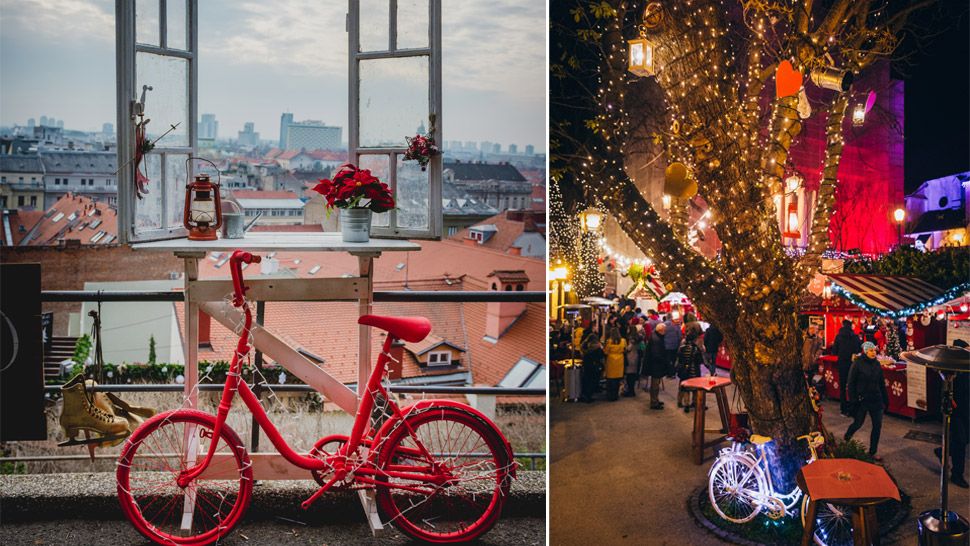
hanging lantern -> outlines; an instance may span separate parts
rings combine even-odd
[[[572,288],[571,284],[567,282],[565,283],[563,283],[563,291],[567,293],[571,292]]]
[[[641,37],[628,41],[629,48],[628,53],[628,70],[635,75],[643,77],[655,76],[655,44],[644,36]]]
[[[897,223],[901,223],[904,221],[905,217],[905,210],[902,208],[897,208],[894,212],[894,218]]]
[[[580,215],[581,226],[584,232],[595,232],[599,230],[602,224],[603,218],[603,213],[594,207],[590,207],[583,211]]]
[[[835,68],[822,68],[811,71],[811,79],[814,84],[820,88],[843,92],[848,90],[854,80],[854,76],[851,72],[839,70]]]
[[[662,197],[662,204],[664,209],[669,209],[671,206],[671,196],[668,194],[664,194]]]
[[[207,174],[200,174],[195,177],[194,181],[186,185],[186,191],[183,215],[183,225],[188,231],[188,240],[209,241],[218,239],[217,233],[222,224],[222,210],[219,184],[212,183]]]
[[[859,103],[854,106],[853,110],[852,119],[853,126],[858,127],[863,126],[865,122],[866,112],[865,103]]]
[[[788,193],[794,193],[798,188],[801,184],[802,180],[800,176],[796,174],[794,174],[785,179],[786,188]]]
[[[796,202],[793,198],[788,207],[788,209],[785,223],[786,231],[783,232],[783,237],[797,239],[801,237],[801,233],[799,229],[799,221]]]

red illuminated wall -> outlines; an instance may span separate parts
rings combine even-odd
[[[844,123],[845,146],[838,174],[838,190],[829,233],[832,247],[838,250],[860,249],[863,253],[876,254],[886,252],[897,243],[897,230],[892,215],[895,208],[902,205],[904,192],[903,149],[903,129],[904,101],[903,82],[890,79],[888,63],[881,63],[869,69],[854,84],[851,90],[853,94]],[[807,92],[815,110],[790,152],[791,162],[806,181],[806,190],[816,190],[821,179],[824,159],[826,113],[820,99],[830,100],[832,91],[821,90],[812,84],[806,83]],[[877,101],[862,127],[853,127],[851,119],[853,104],[864,101],[869,89],[877,92]]]

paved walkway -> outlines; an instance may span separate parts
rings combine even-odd
[[[649,410],[647,392],[611,403],[600,399],[591,404],[550,401],[550,545],[567,545],[716,545],[725,543],[696,524],[686,509],[687,494],[707,483],[707,472],[714,459],[709,457],[701,467],[693,465],[689,454],[693,415],[676,408],[674,380],[666,380],[666,391],[660,394],[667,407],[661,411]],[[932,452],[934,444],[902,438],[910,430],[940,434],[942,427],[938,422],[916,422],[887,415],[884,420],[880,450],[887,468],[895,476],[903,490],[912,497],[912,513],[886,544],[914,545],[916,533],[915,516],[939,503],[939,469]],[[842,435],[851,421],[839,415],[837,403],[824,402],[826,424],[835,435]],[[970,492],[951,486],[951,507],[970,517]],[[868,421],[855,437],[867,444],[870,429]],[[708,411],[709,418],[716,419],[716,412]]]

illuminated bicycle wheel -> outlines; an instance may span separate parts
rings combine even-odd
[[[813,536],[815,544],[819,546],[850,546],[854,545],[852,522],[852,507],[828,503],[819,503],[816,508],[816,529]],[[804,528],[806,522],[806,517],[808,509],[809,497],[805,495],[802,502],[801,519]]]
[[[725,520],[739,524],[751,521],[761,510],[760,499],[766,498],[767,487],[762,472],[754,462],[745,457],[726,456],[718,459],[710,471],[709,486],[709,499],[715,511]]]

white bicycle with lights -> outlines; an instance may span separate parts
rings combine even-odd
[[[795,515],[795,508],[802,500],[800,509],[803,526],[807,505],[809,500],[796,485],[791,491],[781,492],[776,490],[769,470],[765,446],[773,440],[768,436],[752,435],[748,442],[734,442],[731,447],[722,450],[709,472],[709,499],[716,513],[725,520],[739,524],[747,523],[761,513],[774,520],[778,520],[788,515]],[[815,542],[820,546],[840,546],[852,544],[851,511],[837,505],[822,503],[817,507]],[[814,432],[797,438],[807,442],[810,452],[807,464],[817,459],[817,448],[825,444],[822,433]]]

